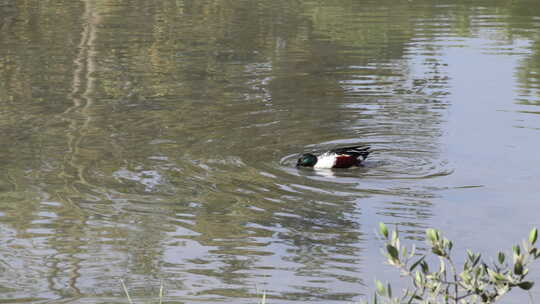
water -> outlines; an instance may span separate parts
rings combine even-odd
[[[477,1],[469,4],[450,1],[153,1],[4,1],[0,1],[0,303],[126,303],[119,280],[123,278],[136,300],[147,302],[156,297],[163,280],[168,303],[255,303],[264,289],[272,303],[349,303],[371,293],[374,278],[397,280],[396,270],[384,265],[374,233],[379,222],[396,223],[410,242],[422,247],[424,228],[441,228],[456,244],[456,253],[470,247],[489,256],[525,237],[531,227],[538,224],[539,145],[536,138],[540,129],[540,5],[534,1]],[[374,152],[364,168],[334,171],[295,169],[298,154],[350,144],[370,144]],[[527,296],[516,292],[505,299],[520,304]],[[537,268],[531,279],[540,280]]]

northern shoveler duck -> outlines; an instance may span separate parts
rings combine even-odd
[[[297,163],[297,167],[301,166],[305,167],[324,168],[349,168],[353,166],[361,166],[364,160],[367,158],[371,151],[369,146],[354,146],[350,147],[346,147],[333,149],[318,156],[311,153],[302,154]]]

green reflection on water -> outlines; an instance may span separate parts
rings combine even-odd
[[[515,38],[532,42],[522,55],[516,73],[522,105],[534,106],[527,113],[537,112],[539,91],[538,30],[540,9],[531,1],[505,1],[466,3],[419,1],[208,1],[54,1],[0,1],[0,130],[2,136],[0,186],[1,267],[8,275],[0,280],[0,288],[9,300],[70,298],[104,296],[122,297],[117,279],[127,277],[138,296],[151,294],[150,286],[164,278],[168,283],[170,296],[188,300],[242,298],[253,298],[253,284],[268,284],[269,294],[287,300],[348,301],[365,292],[363,280],[371,281],[371,274],[364,274],[365,260],[380,261],[366,253],[368,246],[376,246],[362,216],[370,212],[407,227],[410,238],[418,239],[418,233],[433,215],[431,200],[438,194],[421,183],[452,173],[441,153],[439,138],[444,131],[444,115],[452,92],[442,55],[445,46],[464,47],[463,40],[488,29],[493,41],[511,43]],[[372,143],[377,149],[372,167],[349,172],[318,173],[298,171],[290,164],[296,152],[348,143]],[[507,52],[503,43],[492,48],[491,52]]]

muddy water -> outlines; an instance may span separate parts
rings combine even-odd
[[[374,278],[396,278],[395,271],[384,264],[374,232],[378,222],[398,224],[405,238],[421,247],[425,227],[438,227],[455,240],[457,252],[469,247],[489,255],[522,239],[533,225],[538,225],[540,98],[540,5],[534,1],[480,1],[456,4],[450,1],[160,1],[0,1],[0,301],[4,303],[126,303],[119,279],[124,279],[134,298],[145,303],[156,297],[163,281],[167,303],[254,303],[263,289],[273,303],[347,303],[371,292]],[[352,144],[370,144],[374,151],[364,167],[348,170],[300,170],[294,167],[299,153]],[[518,294],[507,299],[519,303],[522,299]]]

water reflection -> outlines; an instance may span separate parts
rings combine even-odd
[[[483,191],[492,180],[479,179],[475,172],[489,169],[479,155],[502,159],[500,154],[474,149],[463,157],[463,147],[474,143],[478,117],[497,122],[497,114],[481,112],[490,106],[463,102],[486,91],[480,82],[490,64],[470,73],[465,58],[481,65],[487,56],[497,56],[497,67],[504,70],[505,80],[489,80],[498,87],[516,81],[518,105],[508,106],[513,95],[492,95],[502,110],[517,114],[496,129],[502,134],[521,134],[515,126],[534,132],[540,127],[534,119],[538,87],[535,32],[540,20],[520,2],[510,9],[498,4],[460,4],[423,1],[359,2],[262,1],[130,1],[60,1],[57,6],[45,7],[34,1],[0,3],[0,7],[0,78],[0,131],[5,144],[0,147],[0,244],[0,267],[7,275],[0,278],[0,289],[8,301],[48,301],[106,303],[124,300],[118,279],[125,278],[136,297],[148,298],[163,278],[171,300],[252,302],[258,286],[282,302],[312,301],[339,302],[355,300],[362,295],[381,266],[373,231],[377,221],[399,223],[407,239],[421,241],[421,231],[451,206],[445,190],[460,191],[457,197],[466,201]],[[369,143],[375,151],[365,166],[351,170],[298,170],[294,165],[299,152],[323,150],[353,143]],[[516,160],[510,171],[521,174],[525,164]],[[469,73],[472,85],[462,86],[463,73]],[[495,144],[489,151],[502,151]]]

